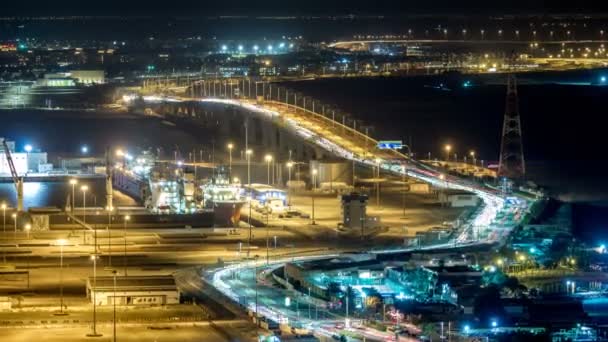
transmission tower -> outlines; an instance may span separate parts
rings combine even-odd
[[[511,179],[522,179],[525,175],[525,164],[523,151],[522,134],[518,103],[517,85],[515,76],[511,74],[508,77],[507,84],[506,105],[504,117],[499,165],[498,172],[498,177],[505,177]]]

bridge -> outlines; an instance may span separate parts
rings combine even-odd
[[[426,163],[413,159],[409,153],[405,154],[395,150],[381,150],[376,147],[378,142],[356,126],[357,121],[352,121],[352,126],[347,124],[346,116],[338,114],[329,107],[303,95],[266,82],[254,82],[242,80],[194,80],[170,89],[155,88],[156,94],[143,97],[144,102],[169,102],[177,106],[192,103],[201,105],[218,104],[239,109],[251,115],[281,127],[308,144],[312,144],[334,155],[368,167],[378,167],[388,174],[411,177],[440,188],[459,189],[474,193],[483,201],[483,205],[475,217],[454,234],[449,242],[427,246],[421,248],[407,247],[374,250],[373,253],[379,254],[427,250],[471,247],[482,245],[501,245],[513,229],[524,221],[534,200],[515,195],[506,196],[495,189],[467,178],[451,175]],[[300,317],[299,313],[283,304],[283,298],[293,296],[291,292],[278,289],[265,281],[263,275],[268,275],[270,270],[286,262],[331,257],[327,252],[317,255],[272,260],[268,265],[262,260],[247,260],[206,272],[206,279],[225,297],[219,299],[238,303],[261,316],[280,322],[288,321],[314,330],[317,335],[331,336],[336,329],[322,324],[331,324],[337,321],[334,314],[324,309],[319,310],[326,319],[320,321],[307,317]],[[390,334],[367,330],[362,332],[368,339],[387,339]],[[301,294],[295,301],[315,305],[310,297]],[[125,97],[127,103],[134,101],[134,97]],[[236,273],[240,278],[233,282]],[[260,294],[260,303],[258,303],[258,287]],[[255,287],[255,298],[252,294]]]
[[[494,45],[498,44],[517,45],[528,45],[532,43],[557,45],[568,44],[584,44],[607,43],[608,41],[603,39],[593,40],[533,40],[521,39],[523,40],[501,39],[364,39],[360,40],[339,41],[328,44],[327,46],[333,48],[349,49],[356,46],[361,47],[365,46],[366,47],[373,44],[473,44]]]

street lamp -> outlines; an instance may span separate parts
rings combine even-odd
[[[31,229],[31,223],[30,225],[29,223],[25,225],[24,228],[24,229],[27,234],[27,239],[29,239],[29,233]]]
[[[449,162],[450,150],[451,152],[452,146],[450,144],[446,144],[444,148],[446,152],[446,163]]]
[[[124,218],[124,275],[126,278],[128,274],[127,273],[127,224],[131,217],[129,216],[131,215],[125,215]]]
[[[312,172],[312,176],[313,190],[311,195],[312,203],[312,225],[316,225],[315,218],[315,196],[316,180],[316,176],[318,172],[317,169],[313,169]]]
[[[377,169],[376,188],[376,204],[379,209],[380,207],[380,172],[381,160],[380,158],[376,158],[375,160]]]
[[[405,163],[402,166],[402,181],[403,185],[402,192],[402,200],[403,218],[405,219],[406,214],[405,203],[406,181],[407,169]]]
[[[56,245],[60,246],[60,273],[59,277],[60,283],[60,311],[57,315],[65,315],[68,313],[64,313],[63,290],[63,246],[67,244],[67,241],[64,239],[60,239],[56,241]]]
[[[2,203],[3,217],[3,238],[5,237],[6,229],[6,204],[4,203]],[[6,263],[6,252],[3,252],[3,262]]]
[[[267,163],[267,184],[270,184],[270,165],[273,159],[272,155],[268,154],[267,154],[264,159]]]
[[[72,214],[74,212],[75,202],[75,186],[78,182],[76,178],[75,180],[74,178],[69,180],[69,183],[72,187],[72,205],[71,210]]]
[[[99,337],[103,335],[99,333],[96,330],[96,262],[98,258],[98,257],[95,250],[95,252],[92,256],[91,254],[91,259],[93,262],[93,282],[92,286],[93,290],[92,292],[93,310],[93,319],[92,332],[86,335],[89,337]]]
[[[108,223],[107,227],[108,235],[108,265],[110,268],[112,264],[112,260],[111,258],[112,254],[111,241],[111,214],[114,209],[114,208],[110,206],[106,206],[106,210],[108,213]]]
[[[83,192],[83,221],[84,225],[83,230],[83,244],[86,244],[86,191],[88,191],[88,186],[86,185],[82,185],[81,188],[82,194]]]
[[[472,157],[474,166],[476,166],[476,155],[475,151],[471,150],[473,151],[470,151],[469,155]]]
[[[229,175],[231,179],[232,177],[232,151],[234,147],[235,146],[231,143],[229,143],[228,142],[227,147],[229,151]]]
[[[291,179],[291,172],[294,164],[292,163],[294,162],[289,161],[286,165],[288,169],[288,181],[287,185],[288,189],[288,206],[291,207],[291,189],[290,185]]]
[[[250,254],[252,235],[252,228],[250,219],[251,219],[252,212],[251,203],[252,195],[250,171],[251,157],[253,153],[252,149],[247,149],[246,152],[247,166],[247,170],[248,192],[249,190],[248,201],[249,213],[247,219],[247,221],[249,229],[248,246],[247,251],[247,256],[248,258]]]
[[[17,228],[17,215],[18,214],[14,213],[10,216],[13,218],[14,224],[14,236],[16,240]]]

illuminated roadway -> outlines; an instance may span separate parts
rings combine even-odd
[[[371,167],[379,166],[384,172],[400,176],[405,175],[433,185],[438,188],[457,189],[474,193],[484,202],[475,217],[455,233],[450,242],[419,247],[409,247],[375,250],[371,253],[387,253],[452,248],[489,244],[501,244],[524,215],[532,202],[524,198],[515,196],[507,198],[497,190],[469,180],[445,174],[431,167],[414,160],[396,151],[375,149],[376,141],[358,132],[311,111],[274,101],[267,101],[260,103],[245,99],[200,98],[194,99],[188,98],[145,96],[144,100],[153,102],[162,101],[177,102],[196,101],[237,106],[277,123],[294,134],[340,157]],[[207,279],[221,292],[236,302],[255,311],[255,297],[257,297],[259,315],[278,321],[298,322],[320,335],[331,335],[336,329],[321,324],[317,321],[294,313],[293,308],[286,307],[283,301],[286,296],[294,296],[289,292],[265,283],[264,277],[254,280],[253,271],[257,269],[262,276],[265,269],[279,266],[289,261],[331,257],[325,253],[323,255],[274,260],[268,265],[261,261],[245,261],[214,270],[207,274]],[[356,332],[371,340],[389,340],[394,337],[390,334],[364,329]],[[243,280],[247,273],[251,274],[249,282]],[[257,288],[257,296],[253,295],[253,287]],[[235,272],[242,275],[233,280]],[[333,314],[322,310],[326,317]],[[322,322],[336,322],[333,318]]]

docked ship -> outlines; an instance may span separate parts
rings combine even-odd
[[[206,183],[201,186],[203,196],[202,201],[204,208],[213,209],[214,213],[214,222],[216,226],[231,227],[237,227],[240,220],[241,209],[246,201],[244,197],[240,183],[233,183],[226,177],[221,175],[212,178]]]
[[[240,219],[240,211],[245,201],[240,184],[230,182],[228,178],[223,175],[221,166],[219,174],[206,181],[200,182],[188,168],[180,162],[157,160],[151,153],[144,153],[136,157],[126,155],[122,163],[115,165],[113,175],[113,187],[139,200],[150,213],[182,220],[189,216],[205,214],[213,214],[213,225],[220,227],[236,227]]]

